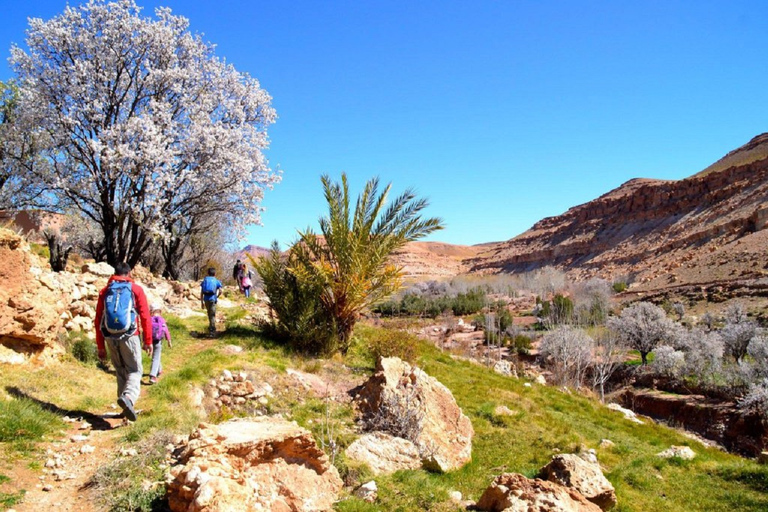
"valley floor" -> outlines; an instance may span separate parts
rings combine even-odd
[[[243,308],[232,308],[217,338],[204,337],[205,320],[199,316],[186,319],[169,318],[174,346],[163,351],[165,372],[157,385],[143,387],[138,422],[124,425],[114,414],[114,376],[92,364],[81,363],[70,356],[56,366],[31,370],[13,366],[0,366],[0,437],[3,453],[0,465],[0,508],[19,510],[164,510],[164,476],[168,462],[168,446],[176,436],[186,436],[204,418],[190,391],[220,376],[223,370],[246,371],[272,386],[275,394],[251,411],[225,407],[207,411],[207,421],[216,422],[247,413],[281,414],[312,431],[318,441],[327,445],[328,427],[332,423],[335,441],[342,449],[359,435],[347,391],[362,382],[374,369],[367,341],[382,336],[382,328],[363,325],[356,330],[354,345],[346,356],[320,360],[293,354],[260,334],[249,322]],[[709,448],[661,425],[633,423],[596,401],[569,392],[497,374],[483,366],[457,359],[413,338],[418,347],[418,365],[449,388],[474,425],[473,461],[461,470],[442,475],[420,471],[402,471],[386,477],[376,477],[380,498],[372,505],[345,494],[336,509],[347,511],[390,510],[461,510],[449,497],[450,491],[459,491],[467,499],[476,500],[495,476],[508,470],[531,477],[555,455],[594,448],[605,474],[617,490],[617,511],[699,511],[768,510],[768,469],[755,462]],[[41,438],[26,437],[21,426],[14,437],[6,434],[12,409],[22,402],[33,411],[48,411],[50,431]],[[333,459],[349,488],[373,478],[366,468],[349,465],[340,451]],[[694,460],[662,459],[655,455],[673,445],[687,445],[697,454]],[[512,415],[497,415],[497,405],[511,409]],[[600,447],[603,439],[611,440],[614,446]]]

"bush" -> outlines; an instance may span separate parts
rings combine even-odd
[[[332,353],[338,346],[335,326],[332,319],[327,315],[320,301],[321,289],[291,272],[288,259],[282,255],[275,241],[269,255],[257,261],[251,260],[263,283],[263,289],[270,302],[270,306],[276,315],[277,319],[262,326],[271,336],[285,341],[295,348],[304,352],[319,354]]]
[[[380,357],[397,357],[412,364],[416,360],[418,353],[417,347],[418,343],[413,336],[403,331],[384,329],[371,330],[366,340],[366,344],[375,361]]]
[[[528,354],[532,346],[532,340],[527,335],[519,334],[510,339],[510,346],[513,347],[518,354]]]
[[[70,342],[68,349],[72,356],[77,360],[85,364],[94,365],[99,362],[96,343],[84,337],[79,337]]]
[[[620,293],[624,291],[628,288],[628,286],[626,282],[618,281],[613,283],[612,287],[613,289],[616,293]]]

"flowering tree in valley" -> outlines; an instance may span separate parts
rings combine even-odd
[[[62,14],[50,20],[31,19],[27,35],[28,51],[13,46],[11,64],[18,76],[19,94],[16,123],[22,129],[45,138],[47,144],[40,151],[47,165],[24,167],[22,180],[48,189],[49,208],[57,210],[73,209],[97,224],[104,235],[103,247],[108,262],[126,261],[134,266],[153,241],[161,240],[166,261],[173,261],[185,238],[199,234],[223,217],[233,234],[240,234],[246,225],[260,222],[262,192],[280,180],[280,176],[270,169],[263,152],[268,147],[267,128],[276,118],[269,96],[256,80],[215,56],[213,47],[188,31],[188,21],[164,8],[155,10],[155,19],[143,17],[133,0],[111,2],[93,0],[79,8],[67,7]]]
[[[607,323],[608,327],[612,330],[632,348],[640,353],[643,365],[647,364],[647,355],[665,340],[673,338],[676,333],[674,323],[668,319],[664,310],[653,304],[646,302],[638,302],[624,309],[618,317],[610,318]]]

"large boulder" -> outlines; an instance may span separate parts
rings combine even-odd
[[[375,373],[361,387],[356,399],[364,418],[369,425],[380,426],[375,430],[384,430],[412,441],[418,449],[425,469],[443,472],[458,469],[471,460],[472,441],[474,430],[468,417],[462,413],[450,391],[438,381],[420,369],[412,366],[396,357],[379,359]]]
[[[421,469],[421,458],[417,447],[410,441],[381,432],[375,432],[363,435],[352,443],[345,452],[347,459],[367,464],[375,475],[389,474],[399,470]]]
[[[547,481],[539,479],[529,479],[518,473],[504,473],[495,478],[491,485],[486,489],[476,505],[477,510],[492,512],[601,512],[601,508],[592,503],[575,490]]]
[[[173,512],[234,512],[256,510],[287,511],[331,510],[343,485],[336,468],[331,465],[323,451],[318,448],[310,432],[284,419],[263,417],[231,421],[217,425],[201,424],[183,447],[178,462],[171,470],[172,479],[168,487],[169,506]]]
[[[587,461],[583,458],[574,454],[562,454],[553,456],[552,460],[542,470],[542,474],[546,476],[546,480],[571,488],[577,491],[591,502],[596,504],[603,510],[607,510],[615,506],[617,501],[614,486],[606,479],[598,465]]]

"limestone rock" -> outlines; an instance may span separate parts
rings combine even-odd
[[[694,459],[696,455],[694,451],[690,447],[684,446],[671,446],[671,447],[657,454],[658,457],[665,458],[679,458],[683,460],[690,460]]]
[[[468,417],[460,409],[450,391],[438,381],[421,370],[395,357],[378,359],[376,371],[362,386],[357,398],[359,407],[364,416],[370,418],[379,415],[400,415],[413,411],[414,429],[409,439],[418,447],[424,469],[443,472],[458,469],[471,460],[472,439],[474,435],[474,430]]]
[[[417,447],[410,441],[381,432],[375,432],[363,435],[352,443],[345,452],[348,459],[353,460],[367,464],[375,475],[389,474],[399,470],[419,469],[421,465],[421,459]]]
[[[636,423],[643,423],[632,410],[621,407],[619,404],[612,403],[607,405],[609,409],[620,412],[625,416],[625,418]]]
[[[173,512],[199,512],[267,510],[281,511],[330,510],[343,484],[336,469],[329,462],[327,457],[317,446],[310,432],[285,419],[260,417],[240,421],[234,420],[216,425],[201,424],[184,445],[178,463],[171,470],[172,480],[168,487],[169,505]]]
[[[24,362],[31,359],[45,363],[64,351],[57,341],[57,335],[63,327],[62,316],[65,310],[64,303],[60,300],[61,292],[59,284],[51,274],[43,272],[37,265],[36,259],[30,254],[28,245],[23,239],[8,229],[0,228],[0,280],[3,284],[0,288],[0,344],[15,354],[3,349],[3,360],[7,362]]]
[[[81,270],[83,274],[93,274],[97,276],[106,277],[112,276],[114,273],[114,268],[106,262],[101,262],[95,263],[87,263],[82,266]]]
[[[378,490],[377,485],[375,481],[370,481],[363,484],[354,491],[354,495],[359,498],[369,503],[372,503],[376,501],[378,494]]]
[[[589,462],[576,454],[554,455],[549,464],[542,469],[542,474],[546,476],[547,480],[576,490],[591,502],[597,504],[602,510],[607,510],[615,506],[617,500],[614,488],[610,482],[606,479],[598,464]]]
[[[495,478],[491,485],[486,489],[476,505],[477,510],[493,512],[601,512],[600,508],[589,501],[575,490],[550,482],[539,479],[529,479],[522,475],[514,473],[504,473]]]

